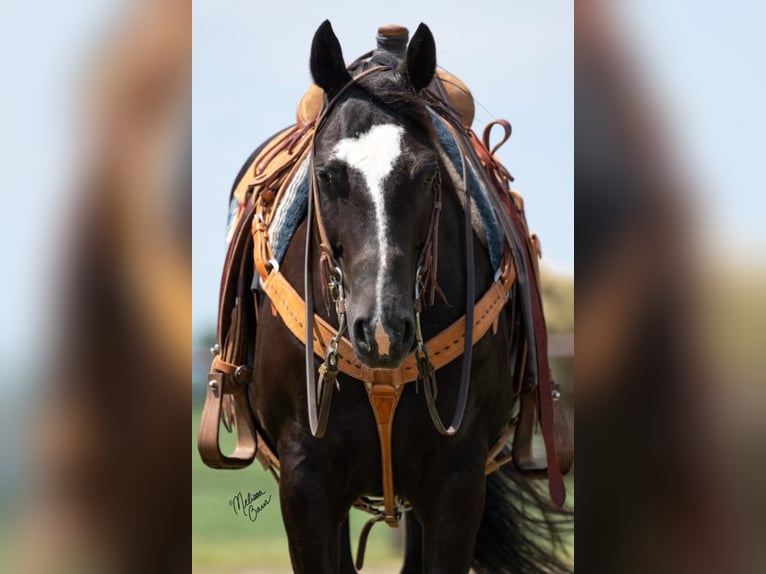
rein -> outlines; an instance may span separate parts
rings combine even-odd
[[[418,279],[416,279],[415,296],[415,308],[417,343],[418,372],[424,383],[424,393],[429,414],[437,431],[443,435],[452,436],[459,430],[465,413],[470,383],[470,373],[472,360],[475,290],[475,278],[471,200],[465,157],[461,139],[456,136],[456,141],[460,142],[463,189],[465,195],[464,216],[464,225],[466,252],[465,262],[466,278],[466,307],[465,322],[466,328],[457,403],[450,426],[446,428],[440,417],[436,404],[437,388],[435,370],[423,340],[420,319],[422,308]],[[431,280],[435,287],[435,270]],[[430,300],[433,301],[433,289]]]

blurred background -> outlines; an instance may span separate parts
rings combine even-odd
[[[764,41],[756,23],[764,8],[756,2],[715,3],[578,0],[575,13],[575,166],[577,260],[576,317],[577,328],[576,391],[579,516],[577,524],[578,562],[585,571],[630,572],[762,572],[766,566],[762,541],[765,531],[763,485],[766,447],[763,350],[764,344],[764,199],[758,171],[759,139],[765,124],[763,75],[757,71]]]
[[[269,476],[254,469],[231,474],[202,468],[194,448],[199,378],[206,368],[222,258],[228,187],[239,166],[258,142],[293,120],[295,105],[309,82],[307,55],[311,36],[322,19],[331,18],[348,61],[372,47],[379,24],[428,22],[437,40],[439,63],[465,81],[478,99],[476,129],[497,116],[512,121],[515,136],[500,152],[526,201],[530,226],[542,239],[550,319],[561,373],[572,373],[574,239],[577,235],[577,375],[578,561],[585,572],[763,572],[766,567],[765,424],[764,347],[764,194],[759,171],[765,118],[763,5],[742,0],[703,4],[682,0],[577,0],[575,5],[557,2],[392,3],[355,12],[339,4],[99,0],[41,3],[9,1],[0,20],[0,51],[6,76],[0,95],[0,161],[3,167],[2,246],[4,281],[0,283],[0,390],[0,570],[12,572],[130,572],[165,569],[206,572],[288,570],[276,504],[254,525],[230,521],[227,499],[246,488],[277,492]],[[378,531],[370,539],[369,570],[391,571],[397,543]]]

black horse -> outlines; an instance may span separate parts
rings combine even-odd
[[[438,285],[441,293],[422,315],[423,336],[428,339],[463,315],[467,281],[463,269],[468,244],[458,186],[436,144],[433,124],[420,93],[432,82],[436,65],[435,43],[428,27],[420,25],[401,61],[382,62],[393,69],[370,74],[348,86],[350,78],[371,65],[368,61],[346,70],[339,42],[326,21],[314,36],[310,60],[313,79],[333,103],[315,138],[314,168],[318,205],[334,257],[341,269],[347,301],[348,333],[359,361],[373,369],[396,368],[413,348],[415,333],[413,287],[433,208],[435,182],[440,182],[442,207],[438,237]],[[406,547],[403,572],[466,572],[472,567],[489,572],[564,572],[570,569],[556,551],[558,517],[529,482],[508,465],[488,477],[484,475],[488,451],[510,422],[517,398],[511,383],[514,369],[508,350],[515,315],[508,304],[493,335],[490,331],[473,348],[470,391],[463,424],[454,436],[438,434],[426,409],[423,390],[410,383],[404,388],[393,425],[392,456],[396,494],[412,506],[406,517]],[[353,572],[347,513],[359,496],[381,496],[381,458],[376,426],[363,383],[340,373],[325,436],[316,439],[310,431],[306,405],[305,348],[271,310],[268,297],[259,296],[254,381],[249,398],[258,426],[278,453],[281,469],[279,492],[293,568],[300,573]],[[313,222],[304,220],[291,241],[280,270],[303,297],[306,231]],[[439,370],[438,405],[441,417],[450,416],[456,405],[462,360],[456,360]],[[472,244],[477,295],[492,283],[494,273],[486,247],[478,239]],[[323,288],[317,239],[313,239],[313,289],[320,301]],[[335,315],[319,303],[316,312],[337,327]]]

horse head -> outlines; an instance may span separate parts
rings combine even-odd
[[[317,205],[330,247],[343,273],[350,338],[358,358],[370,368],[389,369],[398,367],[412,348],[415,334],[414,293],[417,271],[426,245],[440,174],[439,156],[433,143],[431,122],[424,104],[417,94],[433,80],[436,64],[434,39],[427,27],[421,24],[411,41],[402,60],[383,60],[389,65],[349,85],[352,77],[345,65],[340,44],[328,21],[318,28],[313,41],[310,64],[312,77],[331,103],[315,136],[314,165]]]

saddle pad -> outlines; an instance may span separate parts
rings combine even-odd
[[[306,156],[282,195],[269,227],[270,249],[277,263],[281,264],[293,235],[306,216],[309,187],[309,157]],[[489,196],[490,191],[474,165],[466,158],[468,170],[468,182],[472,199],[473,223],[474,229],[481,242],[487,247],[493,269],[499,268],[503,249],[502,233],[492,207]],[[437,136],[441,145],[442,158],[447,166],[461,202],[464,206],[464,193],[462,189],[462,164],[458,145],[444,121],[435,112],[431,111],[431,116]]]

